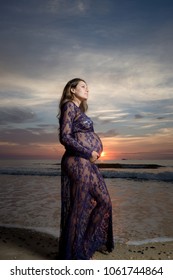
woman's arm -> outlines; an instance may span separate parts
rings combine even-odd
[[[83,157],[87,159],[90,159],[92,156],[92,150],[88,149],[89,148],[84,147],[80,144],[73,138],[72,133],[73,122],[76,114],[75,109],[75,104],[74,106],[73,102],[66,102],[62,108],[61,112],[60,129],[60,142],[67,148],[78,153]]]

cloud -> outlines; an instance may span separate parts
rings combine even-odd
[[[68,16],[72,17],[77,16],[81,16],[89,9],[89,5],[90,1],[82,0],[75,0],[70,2],[70,4],[68,0],[49,0],[46,4],[44,8],[44,12],[48,11],[49,12],[53,14],[62,15],[62,14]],[[48,9],[45,9],[46,8]],[[81,13],[83,14],[80,14]]]
[[[0,140],[4,143],[8,143],[11,145],[29,145],[36,144],[40,145],[44,144],[48,144],[52,143],[57,144],[58,142],[58,134],[57,129],[52,127],[52,129],[47,130],[42,128],[38,128],[36,129],[32,128],[24,129],[17,128],[11,129],[4,129],[3,132],[3,136],[1,133]]]
[[[54,0],[50,1],[39,1],[22,4],[22,1],[11,6],[11,14],[9,16],[9,20],[13,18],[13,28],[7,25],[1,44],[1,64],[3,68],[1,72],[9,72],[33,78],[49,79],[61,75],[61,77],[72,76],[74,69],[78,73],[84,74],[88,77],[88,73],[98,73],[97,78],[101,77],[105,79],[109,77],[108,81],[114,79],[117,84],[123,84],[123,88],[133,86],[134,80],[138,81],[138,90],[149,83],[150,84],[154,78],[156,69],[159,65],[161,55],[166,44],[161,40],[162,47],[158,47],[158,41],[160,38],[155,30],[149,29],[141,31],[141,27],[131,19],[130,24],[125,19],[121,21],[116,19],[115,14],[128,14],[124,9],[122,3],[114,4],[110,1],[100,4],[89,1],[69,1],[63,1]],[[21,22],[25,17],[19,17],[15,9],[13,10],[15,6],[20,7],[21,15],[24,11],[28,14],[22,26]],[[50,16],[45,13],[51,10],[59,13],[54,17]],[[105,7],[107,16],[104,20],[100,13]],[[80,10],[88,12],[88,17],[84,17]],[[167,29],[162,27],[162,32],[164,35]],[[164,60],[160,64],[163,68],[165,64]],[[134,44],[130,47],[130,38]],[[128,5],[132,13],[132,5]],[[171,48],[167,55],[172,53]],[[142,77],[146,77],[143,83]],[[100,28],[104,31],[99,33]],[[158,82],[165,83],[159,79]],[[157,48],[152,47],[156,44]],[[152,42],[149,41],[151,36]],[[134,31],[138,28],[138,32]],[[144,38],[142,42],[140,38]],[[74,16],[73,12],[77,13]],[[146,75],[150,73],[153,75]]]
[[[54,0],[50,1],[31,1],[22,5],[22,0],[17,4],[12,3],[11,12],[14,16],[16,12],[16,17],[8,16],[14,19],[13,28],[8,25],[1,42],[1,76],[3,82],[5,77],[6,83],[10,83],[18,81],[18,86],[24,83],[39,91],[45,87],[48,92],[52,84],[60,84],[60,86],[73,76],[82,76],[90,81],[97,97],[99,93],[103,97],[108,93],[107,105],[113,97],[121,100],[126,95],[127,102],[134,99],[142,100],[162,98],[163,93],[169,98],[172,93],[170,86],[171,75],[173,68],[169,62],[160,61],[166,45],[172,46],[172,37],[168,44],[163,40],[161,40],[160,30],[144,28],[141,33],[141,27],[138,23],[140,17],[137,16],[134,3],[126,3],[131,12],[124,11],[124,4],[110,2],[94,3],[90,1],[69,1]],[[170,27],[168,32],[166,28],[168,24],[164,21],[161,31],[167,38],[170,33]],[[24,26],[20,25],[23,18],[17,16],[24,11],[30,16],[24,22]],[[54,11],[58,13],[55,17],[45,14],[50,11]],[[84,17],[83,13],[80,14],[79,11],[89,11],[88,17]],[[106,8],[105,13],[108,16],[103,20],[103,7]],[[172,57],[172,50],[170,49],[166,56]],[[132,13],[137,17],[137,22],[133,21]],[[117,14],[124,15],[123,20]],[[13,7],[21,7],[17,9],[13,11]],[[124,19],[128,16],[128,22]],[[139,4],[136,9],[140,10]],[[167,63],[169,63],[169,68],[167,68]],[[150,5],[152,12],[153,6]],[[69,13],[68,18],[66,13]],[[34,4],[35,9],[32,8]]]
[[[164,117],[160,117],[162,116],[155,118],[158,120],[164,120],[166,118]]]
[[[7,101],[12,100],[21,100],[21,98],[24,102],[26,99],[33,99],[34,97],[34,96],[31,92],[27,92],[26,88],[24,91],[20,91],[19,87],[18,87],[15,92],[15,90],[10,90],[10,86],[8,85],[9,86],[9,90],[5,89],[1,91],[0,90],[1,102],[1,106],[3,102],[4,105],[4,101],[9,100]]]
[[[135,116],[135,119],[141,119],[145,117],[140,114],[135,114],[134,118]]]
[[[2,124],[17,123],[15,124],[29,122],[34,122],[38,121],[37,117],[36,117],[35,113],[27,108],[18,108],[10,107],[8,108],[0,108],[0,123]]]
[[[172,75],[173,67],[172,4],[169,0],[155,2],[147,1],[123,1],[52,0],[24,1],[4,1],[1,6],[1,25],[0,34],[1,38],[0,53],[0,89],[1,99],[0,114],[2,127],[1,134],[5,133],[6,141],[12,144],[14,139],[17,145],[17,132],[28,143],[30,138],[32,144],[49,138],[49,132],[54,138],[54,128],[57,124],[56,116],[58,103],[64,86],[69,79],[76,77],[82,77],[87,81],[89,88],[89,106],[88,115],[92,117],[96,131],[99,131],[104,139],[114,137],[117,142],[117,136],[127,140],[135,137],[145,139],[151,135],[156,135],[159,131],[165,136],[164,129],[168,129],[167,136],[171,133],[170,129],[173,121]],[[8,125],[8,132],[4,128]],[[11,135],[11,140],[6,136]]]
[[[117,131],[113,129],[103,132],[98,132],[99,136],[102,137],[106,137],[104,138],[110,137],[114,137],[118,135]]]

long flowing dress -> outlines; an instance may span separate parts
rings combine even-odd
[[[60,259],[73,260],[86,260],[91,258],[95,251],[104,246],[108,252],[111,252],[114,246],[113,241],[112,218],[112,206],[109,194],[103,178],[96,164],[89,161],[92,151],[95,150],[100,154],[102,151],[102,143],[100,139],[93,129],[93,123],[87,115],[81,111],[81,109],[72,102],[68,101],[61,107],[60,128],[60,141],[65,147],[65,153],[62,158],[61,165],[61,213],[60,236],[59,249]]]

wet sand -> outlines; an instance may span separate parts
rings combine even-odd
[[[3,184],[0,190],[0,223],[0,260],[7,260],[14,259],[23,260],[34,259],[38,260],[43,259],[56,259],[58,251],[58,242],[61,206],[60,199],[60,177],[48,176],[13,176],[3,175],[1,177]],[[97,252],[94,256],[95,259],[100,259],[111,260],[109,259],[122,260],[131,259],[162,260],[173,259],[173,190],[172,183],[128,180],[117,179],[111,178],[106,180],[113,206],[113,221],[115,244],[115,248],[113,252],[107,255]],[[139,242],[144,241],[145,245],[130,245],[129,242]],[[155,239],[155,242],[151,242]]]
[[[0,260],[56,260],[58,251],[58,238],[48,234],[42,233],[37,232],[32,230],[15,228],[10,228],[0,227]],[[104,253],[96,252],[93,258],[97,260],[173,260],[173,242],[159,242],[157,243],[151,243],[143,245],[129,245],[125,243],[117,243],[113,252],[109,253],[110,254]]]

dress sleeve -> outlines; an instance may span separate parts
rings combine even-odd
[[[87,159],[89,159],[92,155],[92,151],[89,149],[83,146],[76,141],[73,136],[72,131],[74,120],[76,114],[75,105],[74,106],[73,102],[66,102],[61,111],[60,128],[60,140],[61,144],[65,146],[66,149],[73,151],[77,154],[78,154]]]

